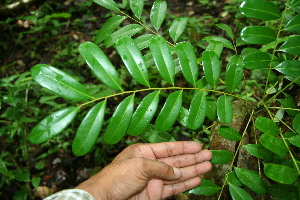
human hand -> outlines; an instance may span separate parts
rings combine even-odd
[[[157,200],[169,197],[193,188],[200,184],[201,180],[199,176],[211,170],[212,166],[210,162],[212,155],[209,150],[202,150],[200,144],[196,142],[186,141],[184,142],[171,142],[148,144],[135,144],[130,146],[125,149],[106,167],[94,176],[79,185],[76,189],[81,189],[86,191],[93,195],[96,200],[121,200],[125,199],[144,200]]]

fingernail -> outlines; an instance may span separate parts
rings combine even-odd
[[[175,168],[174,166],[173,171],[174,169],[174,173],[178,178],[181,177],[181,170],[179,168]]]

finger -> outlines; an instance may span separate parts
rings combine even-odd
[[[162,193],[162,197],[160,198],[165,198],[176,195],[177,194],[184,192],[193,188],[197,186],[201,183],[201,179],[198,177],[197,177],[181,182],[171,185],[164,185],[163,191]]]
[[[164,162],[166,162],[165,163],[174,167],[180,168],[189,166],[194,165],[198,163],[200,163],[211,160],[212,159],[212,155],[211,151],[207,150],[201,150],[199,153],[193,154],[180,155],[166,158],[162,158],[158,160]]]
[[[161,199],[161,191],[163,187],[164,183],[164,181],[161,181],[163,180],[156,178],[151,179],[148,183],[147,188],[147,193],[150,198],[148,199],[154,200]],[[144,198],[139,198],[142,199]]]

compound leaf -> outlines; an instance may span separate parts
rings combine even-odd
[[[173,40],[175,42],[177,41],[184,31],[187,24],[188,18],[184,17],[180,17],[175,19],[174,20],[172,23],[170,29],[169,27],[169,32],[170,36]]]
[[[139,19],[140,19],[144,6],[144,0],[129,0],[130,6],[131,9],[135,16]]]
[[[199,91],[192,100],[189,111],[188,116],[186,121],[187,123],[187,128],[194,130],[198,129],[202,124],[203,124],[206,112],[206,94],[208,93],[201,91]]]
[[[223,95],[219,97],[217,103],[217,111],[218,119],[219,119],[221,123],[231,123],[233,116],[233,111],[232,104],[230,100],[230,98],[225,95]]]
[[[220,73],[221,69],[219,57],[217,55],[214,51],[204,51],[202,54],[202,63],[204,70],[205,77],[208,83],[214,88],[220,76]]]
[[[297,180],[299,176],[298,172],[294,169],[286,166],[275,164],[267,163],[265,164],[264,165],[264,172],[267,177],[277,182],[284,184],[292,184]]]
[[[158,0],[156,0],[153,5],[151,11],[150,15],[150,19],[151,23],[156,30],[157,31],[158,31],[162,24],[165,18],[167,11],[167,5],[166,1]]]

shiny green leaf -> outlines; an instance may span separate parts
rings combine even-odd
[[[300,113],[298,113],[293,120],[293,121],[292,125],[295,131],[299,133],[300,133]]]
[[[36,82],[42,86],[50,90],[56,94],[66,99],[77,101],[81,101],[90,99],[94,99],[88,93],[84,86],[81,84],[75,79],[66,73],[54,67],[44,64],[39,64],[31,68],[31,75]]]
[[[189,110],[183,107],[181,107],[178,119],[178,121],[182,126],[187,127],[187,120],[189,112]]]
[[[223,95],[219,97],[217,103],[217,112],[218,118],[221,123],[231,123],[233,116],[233,110],[231,100],[230,102],[230,97],[226,96],[227,95]]]
[[[134,41],[134,40],[128,37],[124,37],[117,42],[116,47],[116,48],[124,63],[129,72],[136,81],[141,84],[150,87],[149,80],[148,71],[145,64],[143,57],[140,51]]]
[[[155,129],[161,131],[167,131],[172,127],[176,120],[179,114],[181,106],[182,106],[182,91],[178,91],[169,95],[166,101],[155,122]]]
[[[91,0],[94,2],[105,8],[116,11],[119,11],[119,9],[116,3],[112,0]]]
[[[274,30],[268,27],[264,26],[248,26],[241,30],[241,38],[246,42],[250,44],[267,44],[271,42],[275,41],[276,37],[275,32]]]
[[[166,132],[161,131],[157,130],[154,129],[153,126],[149,125],[142,135],[148,142],[153,143],[167,142],[176,141],[172,135]]]
[[[233,200],[254,200],[249,193],[248,193],[243,189],[239,187],[229,183],[229,188],[230,194]]]
[[[165,81],[173,85],[174,85],[175,67],[174,61],[170,51],[167,43],[165,39],[161,37],[154,37],[150,42],[150,46],[149,46],[154,59],[155,64],[158,69],[161,76]]]
[[[280,105],[284,108],[291,108],[289,109],[285,109],[286,112],[291,116],[296,116],[298,113],[298,111],[294,110],[289,110],[292,109],[297,109],[297,108],[294,98],[290,95],[286,93],[284,93],[285,97],[285,99],[281,99],[277,100],[282,104]]]
[[[107,38],[123,21],[126,17],[124,16],[115,15],[117,16],[113,16],[108,19],[99,30],[96,35],[94,41],[97,45],[98,44]]]
[[[240,6],[240,10],[242,14],[250,18],[254,18],[262,20],[273,20],[280,19],[281,17],[281,13],[279,8],[273,3],[268,1],[262,0],[245,0]]]
[[[208,37],[204,37],[202,40],[210,42],[212,41],[220,43],[225,47],[230,49],[235,50],[235,49],[232,43],[228,40],[224,38],[217,36],[206,36]]]
[[[297,36],[293,37],[289,39],[284,43],[282,45],[279,49],[279,51],[284,51],[282,52],[293,54],[300,55],[300,36]]]
[[[172,23],[169,29],[169,32],[170,36],[173,40],[175,42],[177,41],[184,31],[187,24],[188,18],[184,17],[178,17],[180,18],[175,18]]]
[[[162,24],[165,18],[167,11],[167,5],[166,1],[158,0],[156,0],[153,5],[151,11],[150,15],[150,19],[151,23],[156,30],[157,31],[158,31]]]
[[[206,92],[200,91],[199,93],[195,95],[195,96],[192,100],[189,111],[188,116],[186,121],[187,123],[187,128],[194,130],[196,130],[203,124],[206,112]]]
[[[272,184],[268,189],[268,193],[272,195],[276,200],[298,200],[300,196],[299,195],[298,189],[294,185],[276,184]]]
[[[207,101],[206,105],[207,103],[206,116],[212,121],[218,120],[217,119],[217,105],[216,101]]]
[[[270,119],[265,117],[259,116],[255,121],[255,127],[261,131],[266,134],[268,134],[272,136],[277,136],[280,132],[280,130],[276,123]]]
[[[79,108],[77,107],[70,107],[58,111],[51,114],[45,118],[34,127],[29,136],[30,143],[31,142],[35,144],[39,144],[44,142],[54,137],[64,130],[73,120],[78,112],[79,112]]]
[[[216,26],[225,31],[228,37],[232,39],[233,40],[234,39],[234,35],[231,27],[226,24],[220,23],[221,24],[216,24]]]
[[[224,150],[210,150],[212,153],[212,158],[211,163],[214,164],[226,164],[232,161],[233,157],[233,156],[232,152],[231,152]]]
[[[198,72],[198,65],[196,55],[194,49],[194,47],[188,42],[182,42],[176,45],[176,53],[179,59],[180,64],[182,71],[183,74],[187,81],[193,85],[195,85],[197,80]]]
[[[300,135],[295,135],[297,136],[294,136],[290,138],[288,138],[288,141],[292,144],[298,147],[300,147]]]
[[[143,99],[137,108],[133,115],[131,120],[127,131],[129,135],[134,136],[136,136],[142,133],[150,123],[157,109],[157,108],[159,101],[159,90],[155,92],[151,93],[145,97]]]
[[[286,155],[288,151],[288,150],[283,141],[280,139],[271,135],[267,134],[263,134],[259,139],[260,142],[264,147],[278,155],[282,158],[284,158]]]
[[[104,142],[108,144],[115,144],[119,142],[122,139],[126,132],[130,122],[133,113],[134,107],[134,95],[131,95],[126,98],[119,104],[115,110],[106,130],[104,134]]]
[[[275,69],[285,75],[294,78],[298,78],[300,75],[300,60],[287,60],[289,61],[285,61],[276,66]]]
[[[224,45],[222,43],[213,41],[209,41],[209,43],[207,47],[206,46],[206,51],[213,51],[218,55],[216,56],[220,57],[223,51],[224,47]]]
[[[101,130],[105,112],[106,105],[106,101],[102,101],[94,106],[86,115],[80,125],[77,131],[76,135],[72,144],[72,149],[73,153],[77,156],[81,156],[87,154],[92,148],[96,142],[97,139]]]
[[[219,127],[218,130],[219,135],[223,136],[222,137],[231,141],[240,141],[242,137],[241,136],[237,130],[233,128],[228,126],[223,125]]]
[[[269,54],[264,52],[256,51],[258,52],[254,52],[244,55],[242,63],[244,68],[249,69],[257,69],[266,68],[269,64],[271,62],[271,58]]]
[[[228,68],[226,70],[226,77],[225,81],[226,83],[226,87],[229,92],[234,92],[234,91],[240,84],[243,78],[243,67],[240,65],[230,65],[232,66],[228,66]]]
[[[107,57],[99,47],[93,43],[89,42],[83,42],[79,47],[79,51],[84,60],[85,60],[90,68],[98,79],[108,86],[113,89],[120,90],[122,90],[121,83],[116,70],[110,61]]]
[[[155,37],[155,35],[151,34],[145,34],[143,35],[142,35],[134,39],[135,42],[139,49],[142,50],[148,47],[149,47],[149,46],[151,39]]]
[[[144,0],[129,0],[130,7],[135,16],[139,19],[141,18],[142,13],[144,6]]]
[[[274,157],[274,153],[273,153],[260,144],[246,144],[248,145],[244,145],[243,147],[247,152],[253,156],[257,157],[261,159],[270,160]]]
[[[298,33],[300,33],[300,15],[296,15],[298,16],[293,17],[287,24],[284,29],[285,30],[292,31]],[[299,4],[300,6],[300,1]]]
[[[229,181],[227,182],[236,186],[244,186],[244,185],[237,177],[234,171],[230,171],[232,172],[229,172],[227,181]]]
[[[274,164],[268,163],[267,162],[264,166],[264,172],[267,177],[277,182],[284,184],[292,184],[298,179],[299,175],[297,171],[297,170],[294,169],[286,166]]]
[[[222,187],[220,187],[213,182],[209,180],[203,179],[201,180],[201,184],[195,188],[194,188],[188,192],[191,194],[200,195],[204,195],[209,196],[214,194],[218,192],[221,188]]]
[[[237,176],[242,183],[255,192],[259,194],[265,194],[267,191],[267,185],[265,181],[261,178],[257,172],[250,170],[235,167],[234,170]]]
[[[215,52],[211,51],[204,51],[202,54],[202,63],[204,70],[205,77],[208,83],[214,88],[220,76],[221,67],[219,58]]]
[[[289,0],[289,2],[288,0],[286,4],[290,7],[290,8],[299,13],[300,11],[300,0]]]

